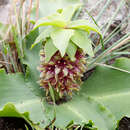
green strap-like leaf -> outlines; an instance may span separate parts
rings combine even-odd
[[[47,63],[56,52],[58,49],[53,45],[55,44],[53,44],[51,39],[47,40],[47,41],[45,45],[45,49],[44,47],[45,51],[45,60]]]
[[[74,34],[71,38],[72,41],[78,46],[82,49],[83,49],[84,53],[87,53],[88,55],[93,57],[94,55],[92,47],[92,41],[88,38],[88,34],[85,32],[80,30],[76,30]]]
[[[68,8],[63,9],[62,14],[61,14],[66,21],[70,21],[72,18],[77,9],[82,5],[80,4],[75,4],[77,5],[73,5],[66,7]]]
[[[67,51],[66,52],[72,61],[76,60],[75,59],[75,55],[77,50],[77,46],[70,40],[69,45],[68,43]]]
[[[100,29],[94,24],[90,23],[90,21],[86,20],[74,20],[76,21],[72,21],[66,26],[69,28],[76,29],[80,29],[84,30],[88,32],[92,31],[91,30],[96,32],[100,34],[101,35]]]
[[[71,37],[74,33],[74,30],[70,29],[63,29],[57,28],[56,30],[51,33],[51,37],[53,41],[53,43],[60,52],[62,57],[63,57],[66,51],[69,41]]]

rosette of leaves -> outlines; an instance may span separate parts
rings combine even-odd
[[[41,32],[41,33],[37,38],[35,42],[32,46],[32,48],[38,43],[42,41],[43,45],[43,49],[40,52],[41,61],[41,65],[38,68],[41,74],[40,75],[40,82],[39,80],[40,86],[42,86],[45,90],[47,95],[49,95],[50,91],[50,87],[52,87],[56,100],[57,100],[62,97],[67,95],[72,96],[72,92],[74,91],[78,91],[80,87],[81,82],[81,78],[86,70],[86,64],[85,55],[87,54],[93,58],[94,54],[92,46],[92,42],[89,37],[90,31],[94,31],[101,35],[100,31],[96,25],[91,23],[87,20],[83,20],[79,19],[77,20],[73,20],[74,17],[73,17],[75,13],[80,6],[81,5],[74,5],[63,9],[58,9],[57,12],[47,17],[41,19],[36,22],[34,29],[36,29],[42,26],[49,26],[48,28]]]

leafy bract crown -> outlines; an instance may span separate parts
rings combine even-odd
[[[92,57],[94,56],[93,50],[92,47],[92,42],[89,38],[89,35],[90,31],[94,31],[101,35],[101,34],[98,27],[94,24],[91,23],[87,20],[80,19],[76,20],[72,20],[72,18],[77,9],[81,6],[79,5],[73,5],[63,9],[58,9],[57,12],[49,16],[39,19],[36,23],[34,27],[34,29],[37,29],[38,27],[45,26],[50,26],[42,32],[40,34],[37,38],[35,42],[32,46],[32,48],[38,43],[42,41],[46,41],[44,49],[45,49],[45,61],[48,62],[58,49],[62,57],[67,53],[67,54],[73,62],[75,60],[75,56],[77,49],[77,48],[81,48],[85,54],[87,54]]]

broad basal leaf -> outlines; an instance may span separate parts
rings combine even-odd
[[[51,37],[53,41],[53,43],[60,52],[63,57],[65,53],[70,39],[73,34],[74,34],[74,30],[68,29],[61,29],[57,28],[56,30],[51,33]]]
[[[96,70],[90,78],[83,84],[82,89],[79,93],[79,95],[74,96],[72,100],[68,102],[58,106],[56,106],[56,113],[57,113],[55,125],[58,126],[62,127],[69,122],[66,121],[70,120],[74,120],[77,123],[88,121],[88,119],[93,121],[96,127],[100,130],[115,130],[116,126],[116,121],[117,120],[121,119],[121,117],[125,115],[130,116],[130,104],[129,100],[130,96],[130,74],[125,72],[121,72],[120,70],[114,70],[109,68],[101,67],[97,67]],[[126,68],[130,70],[129,63],[130,65],[130,60],[123,58],[125,59],[122,59],[118,60],[118,67],[123,68],[121,67]],[[52,107],[48,104],[47,114],[50,115],[50,119],[52,116]],[[114,119],[113,115],[105,108],[107,108],[112,111],[112,113],[116,116],[116,120]],[[102,102],[105,106],[105,107],[102,105],[97,102]],[[89,96],[96,99],[94,100],[92,99],[87,97],[88,96]],[[114,64],[117,65],[117,63]],[[120,60],[120,65],[119,63]]]
[[[89,38],[88,35],[89,34],[85,32],[80,30],[76,30],[74,34],[71,38],[71,39],[79,48],[83,49],[84,53],[87,53],[88,55],[93,57],[94,55],[92,47],[92,42]]]
[[[86,95],[94,97],[94,98],[103,103],[104,103],[105,106],[110,109],[115,116],[116,116],[117,120],[120,120],[124,115],[128,115],[126,116],[130,117],[130,100],[129,102],[130,96],[130,74],[126,72],[121,72],[120,70],[116,70],[104,67],[97,67],[96,70],[90,78],[86,81],[82,87],[81,94],[86,94]],[[127,68],[127,71],[130,71],[130,59],[124,58],[120,58],[122,59],[118,59],[115,63],[114,66],[119,68],[119,67],[123,69]]]
[[[57,127],[64,128],[67,126],[70,121],[74,121],[76,125],[77,124],[82,124],[84,122],[89,122],[87,121],[92,120],[94,122],[94,126],[95,126],[100,130],[114,130],[114,127],[116,127],[114,123],[115,123],[115,119],[111,112],[109,111],[102,105],[86,95],[86,94],[82,95],[78,95],[74,96],[72,100],[66,103],[56,106],[56,120],[55,124]],[[53,117],[53,109],[51,105],[47,105],[46,108],[48,108],[46,112],[48,116],[49,116],[52,121]]]
[[[48,39],[45,45],[45,49],[44,47],[45,53],[45,61],[48,62],[49,62],[49,61],[54,54],[55,54],[58,49],[56,48],[52,42],[52,39]]]
[[[127,59],[122,58],[119,58],[115,60],[117,61],[112,65],[116,67],[130,72],[130,59],[126,58]]]
[[[75,55],[77,50],[77,46],[70,40],[68,45],[67,50],[66,52],[72,61],[76,60],[75,59]]]
[[[94,31],[100,34],[101,36],[101,33],[98,27],[94,24],[90,23],[90,21],[86,20],[74,20],[76,21],[71,21],[70,24],[66,25],[69,27],[67,28],[77,29],[81,29],[87,31],[87,32]]]
[[[25,41],[25,47],[24,54],[25,54],[23,59],[23,63],[27,65],[32,69],[33,69],[34,72],[32,73],[36,81],[38,78],[38,72],[36,68],[39,64],[40,63],[40,59],[39,55],[41,47],[41,45],[39,44],[34,48],[32,50],[30,49],[32,45],[35,41],[36,39],[39,35],[39,30],[37,29],[34,31],[32,31],[26,36]],[[35,59],[35,63],[34,61]]]
[[[29,84],[27,85],[32,86],[32,88],[35,94],[39,95],[39,96],[43,95],[43,91],[40,88],[40,87],[37,82],[39,80],[39,76],[40,74],[38,70],[37,69],[37,68],[40,64],[40,56],[39,56],[40,54],[41,44],[39,44],[32,49],[32,50],[30,49],[32,45],[36,39],[39,34],[39,32],[37,28],[36,30],[31,32],[26,36],[25,43],[25,47],[24,54],[25,54],[23,59],[22,60],[23,64],[27,65],[26,70],[26,81],[32,81],[27,83]]]
[[[8,74],[8,75],[1,70],[0,73],[0,109],[6,104],[9,102],[12,102],[20,112],[29,112],[30,114],[30,119],[35,123],[40,123],[40,125],[46,125],[41,123],[43,120],[47,120],[46,119],[44,115],[44,108],[42,106],[41,102],[41,98],[37,97],[34,92],[30,89],[32,86],[27,85],[22,74]],[[36,87],[38,86],[34,86],[32,87]]]

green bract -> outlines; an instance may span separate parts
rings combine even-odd
[[[75,60],[75,53],[77,49],[77,48],[81,48],[84,52],[84,53],[89,55],[89,56],[93,57],[94,55],[92,47],[92,42],[89,38],[89,35],[90,31],[94,31],[101,35],[99,28],[94,24],[91,23],[87,20],[77,20],[71,21],[76,11],[81,5],[73,5],[66,8],[57,10],[57,12],[47,17],[43,18],[37,21],[34,27],[34,30],[42,26],[52,26],[46,29],[39,35],[34,43],[31,48],[32,48],[37,44],[40,42],[46,40],[46,44],[45,45],[45,50],[46,62],[48,62],[53,55],[58,50],[59,50],[62,57],[63,57],[66,52],[72,61]],[[45,39],[48,38],[50,39],[48,40]],[[72,50],[71,52],[69,51]]]

